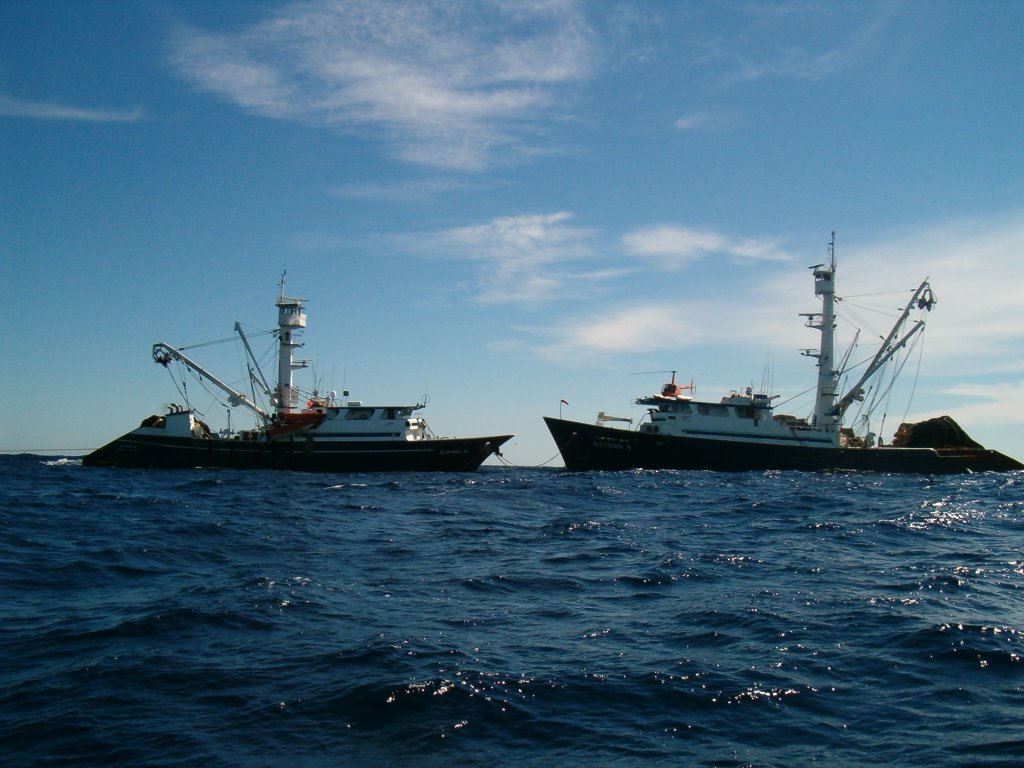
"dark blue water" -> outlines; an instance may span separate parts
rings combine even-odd
[[[337,476],[211,471],[132,471],[82,468],[77,462],[23,456],[0,458],[0,752],[11,765],[255,766],[652,765],[1020,766],[1024,760],[1024,473],[938,478],[840,474],[588,473],[489,468],[467,475]]]

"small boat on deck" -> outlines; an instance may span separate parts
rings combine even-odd
[[[842,424],[849,406],[864,399],[868,382],[924,329],[924,316],[937,302],[927,279],[917,288],[875,356],[859,376],[835,361],[835,237],[829,247],[830,263],[813,266],[814,292],[822,301],[821,312],[804,314],[807,326],[822,333],[820,350],[803,350],[803,354],[817,359],[818,373],[813,411],[806,419],[774,413],[774,396],[747,388],[710,402],[693,398],[693,385],[678,385],[674,375],[659,393],[635,400],[647,410],[636,429],[605,427],[606,420],[633,421],[600,414],[596,425],[545,416],[545,421],[568,470],[683,469],[731,471],[795,470],[844,470],[907,473],[951,473],[1022,470],[1021,462],[975,443],[948,415],[916,424],[902,424],[890,445],[882,445],[871,432],[859,436]],[[845,375],[857,381],[840,397],[840,383]],[[920,318],[907,328],[911,312],[920,312]]]
[[[355,400],[337,399],[336,393],[303,392],[293,384],[292,372],[308,365],[294,358],[294,350],[301,345],[296,339],[308,322],[302,299],[285,296],[283,276],[277,305],[278,380],[271,390],[240,324],[234,325],[251,361],[250,377],[254,385],[253,396],[237,391],[177,349],[163,342],[153,345],[153,360],[166,367],[177,364],[223,391],[228,405],[244,408],[253,414],[257,424],[251,429],[214,435],[192,407],[172,405],[167,414],[147,417],[140,426],[82,458],[84,466],[152,468],[192,468],[196,467],[336,472],[476,471],[490,455],[500,455],[500,448],[513,434],[476,437],[434,437],[425,420],[415,413],[426,405],[371,405]],[[257,403],[256,385],[270,402],[266,407]]]

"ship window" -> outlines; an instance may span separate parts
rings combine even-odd
[[[374,412],[374,408],[349,408],[345,418],[351,420],[366,420],[371,418]]]
[[[715,405],[702,404],[698,406],[698,412],[702,415],[716,417],[724,417],[728,415],[728,409],[723,406]]]

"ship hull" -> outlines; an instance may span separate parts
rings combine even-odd
[[[993,450],[965,448],[827,448],[796,445],[771,445],[737,441],[652,434],[545,417],[545,421],[568,469],[572,471],[646,469],[736,471],[797,470],[808,471],[839,470],[934,474],[947,474],[981,471],[1006,471],[1024,469],[1024,464]]]
[[[84,457],[84,465],[132,468],[218,468],[260,470],[270,469],[311,472],[474,472],[489,456],[499,453],[499,449],[512,435],[463,438],[440,438],[413,441],[399,440],[318,440],[295,436],[267,441],[217,438],[178,437],[128,433]]]

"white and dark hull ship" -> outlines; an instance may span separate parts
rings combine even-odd
[[[414,414],[425,404],[372,406],[359,401],[337,402],[335,394],[302,393],[292,382],[292,371],[307,364],[293,359],[293,351],[300,345],[294,337],[307,323],[300,299],[285,297],[282,278],[277,335],[279,344],[277,386],[271,390],[238,323],[236,329],[251,359],[250,378],[270,400],[270,410],[257,405],[255,390],[252,397],[237,391],[174,348],[162,342],[153,346],[153,359],[166,367],[175,362],[226,393],[230,406],[244,406],[258,418],[255,428],[235,433],[213,434],[190,406],[171,406],[169,414],[147,417],[140,426],[84,457],[84,465],[135,468],[197,468],[266,469],[320,472],[389,472],[430,471],[473,472],[491,455],[500,455],[500,447],[514,435],[470,437],[436,437],[431,433],[424,419]]]
[[[474,472],[490,455],[500,455],[500,448],[512,435],[461,438],[427,437],[420,439],[404,439],[399,431],[390,436],[331,433],[332,422],[343,419],[345,409],[330,408],[327,420],[284,434],[270,435],[259,429],[229,437],[210,435],[190,411],[148,418],[143,425],[89,454],[83,461],[85,465],[136,468],[190,468],[271,469],[319,472],[412,472]]]
[[[796,438],[790,443],[766,443],[737,439],[693,437],[614,428],[546,417],[545,421],[569,471],[646,469],[661,470],[761,471],[771,470],[834,471],[868,471],[898,473],[946,474],[988,471],[1024,470],[1024,464],[996,451],[972,447],[824,447]]]
[[[729,471],[799,470],[840,470],[939,474],[1024,469],[1024,463],[973,442],[949,416],[901,426],[890,445],[881,445],[869,431],[861,437],[843,425],[843,416],[852,403],[864,401],[868,382],[924,328],[924,319],[903,330],[912,311],[928,312],[936,301],[926,280],[919,286],[876,355],[846,394],[839,398],[839,382],[844,373],[834,362],[834,249],[830,246],[831,264],[814,266],[815,294],[822,299],[822,312],[805,314],[807,326],[822,333],[821,349],[802,352],[819,360],[814,411],[807,419],[775,414],[772,403],[776,397],[746,389],[745,393],[733,392],[717,401],[699,401],[684,392],[694,386],[678,386],[674,378],[657,394],[635,400],[648,408],[637,429],[607,427],[603,422],[632,420],[599,414],[597,425],[545,417],[545,421],[568,470],[667,469]]]

